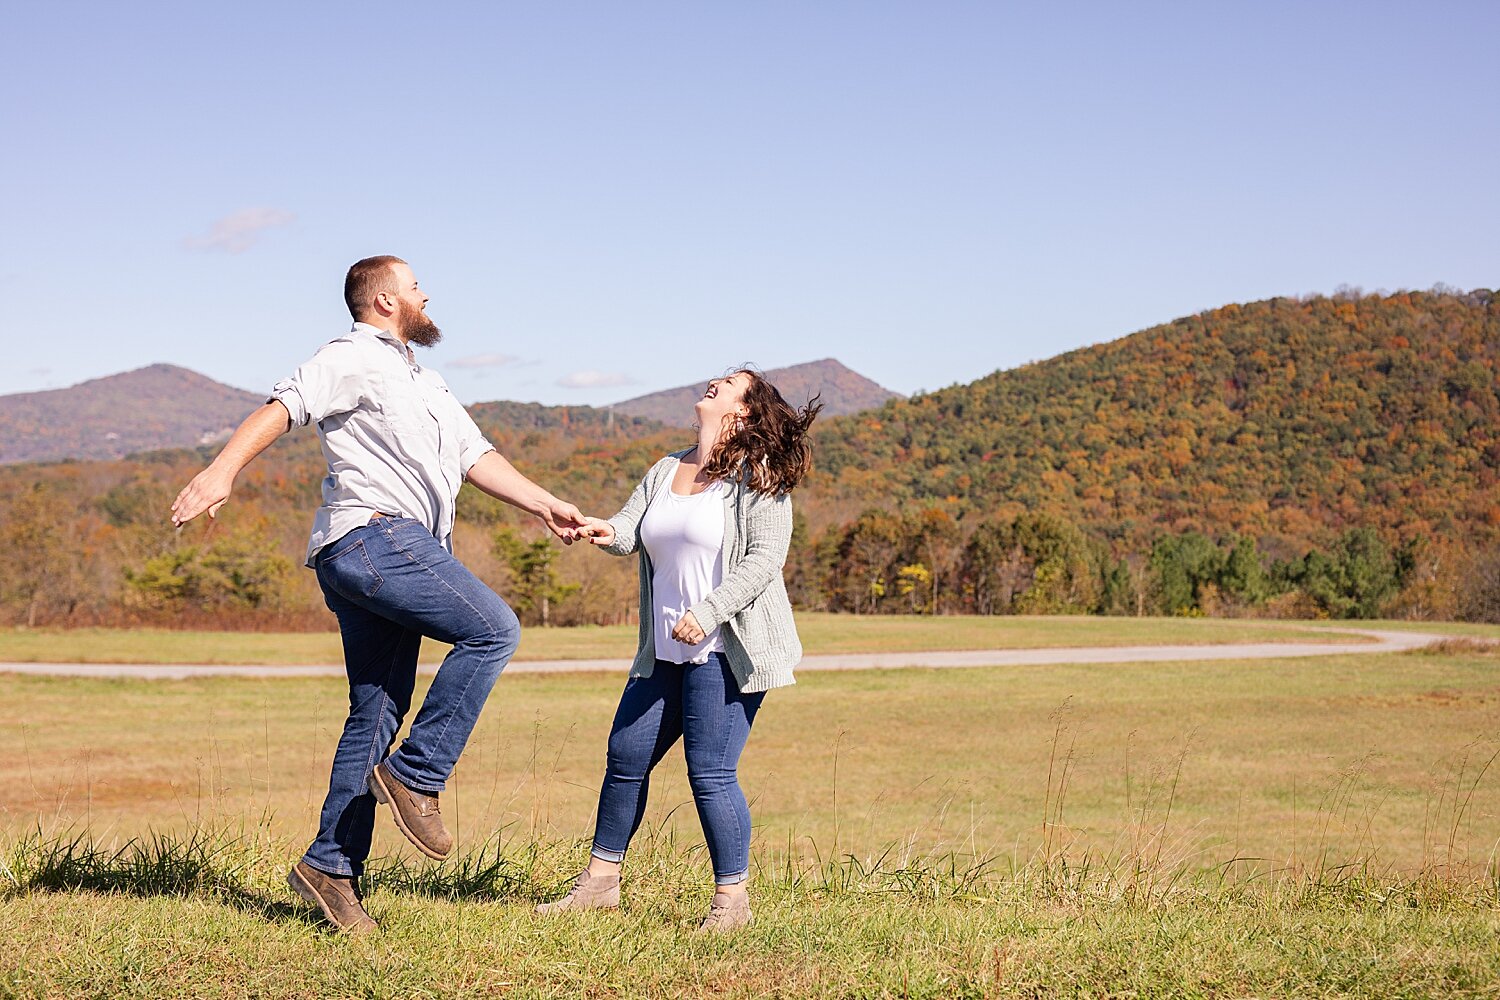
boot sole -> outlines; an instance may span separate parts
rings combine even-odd
[[[559,900],[554,903],[539,904],[533,911],[535,915],[550,916],[570,912],[579,912],[593,910],[615,910],[621,908],[618,900],[605,903],[589,903],[571,904],[559,906],[564,900]]]
[[[440,853],[422,842],[412,831],[405,821],[399,809],[395,804],[378,767],[370,773],[369,786],[378,803],[387,805],[398,828],[419,851],[431,859],[442,861],[448,856],[446,852]]]
[[[290,888],[299,896],[306,901],[319,907],[325,919],[341,933],[350,932],[352,928],[339,924],[332,911],[322,896],[294,867],[287,876],[287,882]],[[365,930],[372,930],[375,928],[366,928]]]

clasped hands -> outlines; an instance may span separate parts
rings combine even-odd
[[[566,544],[585,540],[597,546],[607,546],[615,541],[615,528],[606,520],[584,515],[573,505],[559,501],[547,507],[540,515],[556,536]],[[706,634],[691,611],[685,613],[672,629],[672,638],[687,645],[696,645],[704,640]]]
[[[537,514],[558,539],[569,545],[576,541],[586,540],[597,546],[605,546],[614,542],[615,532],[613,526],[606,520],[584,515],[573,504],[562,501],[554,501],[545,505]]]

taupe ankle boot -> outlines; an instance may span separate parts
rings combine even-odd
[[[594,877],[585,869],[577,878],[573,887],[567,894],[559,899],[536,906],[535,912],[543,915],[572,910],[617,908],[620,903],[620,879],[619,875]]]
[[[712,900],[709,914],[702,921],[698,929],[699,933],[726,933],[749,925],[753,918],[747,893],[732,893],[715,892]]]

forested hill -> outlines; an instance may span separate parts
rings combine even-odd
[[[1479,291],[1262,301],[1219,309],[952,388],[817,422],[815,472],[799,490],[786,579],[797,606],[843,611],[1448,616],[1500,621],[1500,296]],[[329,620],[313,575],[297,571],[324,469],[315,434],[304,428],[279,442],[242,474],[224,512],[174,533],[166,516],[173,495],[210,459],[215,447],[147,452],[123,460],[0,465],[0,540],[13,555],[13,572],[0,575],[0,622],[75,624],[137,622],[224,627],[326,627]],[[611,515],[657,456],[692,442],[691,432],[603,409],[491,402],[471,408],[490,440],[526,474],[589,513]],[[634,561],[605,559],[585,546],[550,546],[533,519],[466,486],[460,496],[456,546],[471,569],[512,598],[530,621],[545,607],[553,623],[627,621],[637,608]]]
[[[65,458],[114,459],[138,450],[168,447],[192,447],[226,438],[246,413],[264,401],[264,396],[222,384],[188,369],[166,364],[155,365],[85,382],[67,388],[0,396],[0,463],[55,460]]]
[[[1264,301],[1223,307],[976,381],[824,423],[818,437],[817,491],[846,518],[868,497],[887,496],[893,504],[934,498],[959,514],[1054,513],[1130,549],[1147,545],[1151,536],[1170,531],[1242,532],[1270,543],[1311,543],[1350,525],[1370,525],[1406,538],[1431,532],[1481,542],[1500,528],[1500,392],[1500,295],[1480,290]]]

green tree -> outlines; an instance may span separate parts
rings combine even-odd
[[[1218,577],[1218,586],[1222,592],[1247,605],[1261,603],[1272,595],[1273,587],[1271,579],[1262,562],[1254,539],[1244,536],[1235,536]]]
[[[205,545],[182,545],[147,559],[139,568],[127,568],[124,575],[129,589],[144,606],[156,610],[168,610],[190,604],[197,607],[253,609],[276,607],[293,569],[291,560],[273,550],[259,529],[230,534]]]
[[[1112,562],[1104,576],[1099,608],[1100,614],[1116,616],[1133,615],[1138,614],[1139,596],[1129,565],[1125,560]]]
[[[1210,538],[1198,532],[1188,532],[1181,535],[1160,537],[1153,545],[1150,560],[1157,606],[1162,613],[1170,615],[1191,615],[1200,612],[1199,599],[1204,585],[1218,582],[1225,564],[1225,556]]]
[[[495,530],[493,549],[496,556],[505,562],[511,576],[511,602],[518,614],[546,626],[550,624],[552,605],[566,599],[581,589],[577,583],[561,583],[554,563],[555,551],[546,537],[526,542],[510,527],[501,527]]]
[[[1287,574],[1290,580],[1318,603],[1331,617],[1348,619],[1377,617],[1382,605],[1399,590],[1401,582],[1396,559],[1377,531],[1366,526],[1345,530],[1336,541],[1331,553],[1312,550],[1300,562],[1290,567]]]
[[[1017,519],[1012,529],[1015,543],[1031,561],[1034,567],[1032,585],[1016,596],[1015,611],[1024,614],[1081,614],[1095,612],[1098,607],[1102,581],[1101,573],[1102,551],[1077,526],[1061,518],[1046,514],[1026,514]]]

